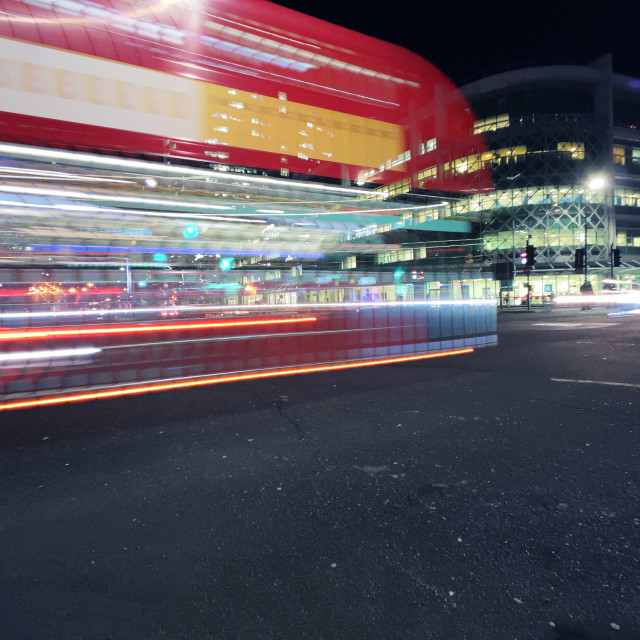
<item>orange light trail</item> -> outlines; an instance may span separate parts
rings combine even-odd
[[[274,370],[207,377],[194,380],[187,380],[112,389],[82,393],[77,393],[25,400],[17,400],[4,403],[0,403],[0,411],[49,406],[60,404],[137,395],[152,392],[157,392],[223,383],[319,372],[341,370],[386,364],[391,364],[465,354],[474,352],[473,347],[427,354],[335,364],[311,366],[291,369],[274,369]]]
[[[66,329],[40,329],[0,332],[0,341],[4,341],[20,339],[38,339],[68,337],[77,337],[103,335],[132,334],[152,332],[182,330],[192,330],[209,328],[230,327],[312,322],[318,319],[314,315],[305,317],[285,318],[266,320],[249,320],[216,322],[170,323],[147,325],[122,325],[110,327]]]

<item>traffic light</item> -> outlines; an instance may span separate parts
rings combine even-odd
[[[577,274],[581,274],[584,272],[585,260],[585,248],[580,248],[575,250],[574,267],[574,272]]]
[[[531,267],[535,265],[536,261],[535,256],[536,258],[537,252],[535,246],[527,244],[525,252],[526,254],[526,266]]]
[[[612,251],[612,265],[613,267],[617,267],[621,266],[620,249],[615,247]]]

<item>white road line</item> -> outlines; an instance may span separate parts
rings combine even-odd
[[[580,326],[584,323],[580,322],[539,322],[537,323],[531,323],[532,326],[537,326],[558,327],[567,327]]]
[[[577,328],[584,329],[594,329],[612,326],[620,324],[616,322],[540,322],[536,323],[531,323],[531,327],[539,328],[558,329],[573,329]]]
[[[615,382],[601,381],[585,380],[573,379],[565,379],[551,378],[551,381],[568,383],[587,384],[595,384],[613,386],[620,386],[625,387],[640,388],[640,384],[630,383]]]

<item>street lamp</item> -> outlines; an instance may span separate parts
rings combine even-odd
[[[607,181],[604,175],[600,173],[589,176],[587,183],[588,186],[591,191],[603,191],[607,185]],[[588,281],[587,273],[588,267],[588,243],[587,239],[588,217],[587,208],[583,206],[584,220],[584,233],[585,237],[584,248],[584,267],[585,285]]]

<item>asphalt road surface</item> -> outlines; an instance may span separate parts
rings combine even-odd
[[[0,414],[0,639],[46,639],[400,640],[459,639],[628,640],[640,638],[640,317],[609,317],[606,309],[501,314],[499,346],[440,360],[243,383],[109,401]]]

